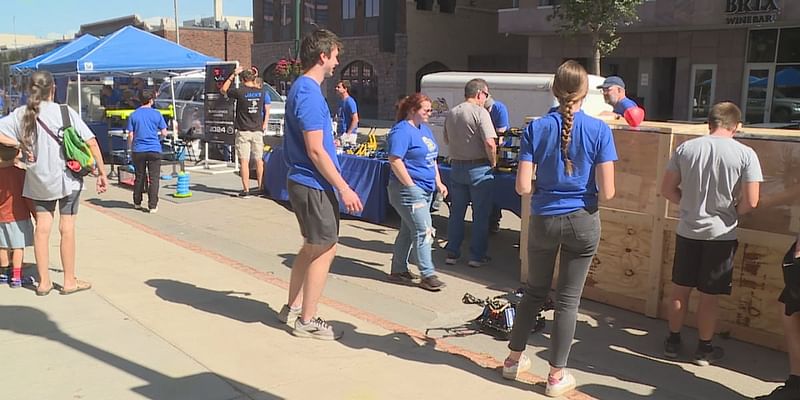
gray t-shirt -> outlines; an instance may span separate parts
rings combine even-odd
[[[66,169],[64,157],[59,144],[37,123],[37,138],[35,144],[36,160],[31,162],[22,157],[27,166],[26,177],[23,190],[23,196],[30,199],[43,201],[60,199],[67,196],[75,191],[81,190],[82,181],[74,177]],[[22,136],[22,121],[27,106],[21,106],[14,110],[9,116],[0,119],[0,134],[20,140]],[[42,101],[40,105],[39,119],[55,134],[59,134],[58,130],[63,126],[60,105],[54,102]],[[79,134],[85,141],[96,137],[93,133],[74,110],[69,108],[71,122]]]
[[[740,192],[742,182],[761,182],[763,178],[759,160],[753,149],[731,138],[708,135],[685,142],[677,148],[666,168],[679,174],[681,184],[680,219],[677,229],[677,234],[686,238],[698,240],[736,240],[736,228],[738,220],[735,204]]]
[[[479,105],[468,102],[464,102],[451,109],[445,121],[444,128],[444,136],[447,141],[450,158],[454,160],[474,160],[487,158],[485,147],[485,140],[497,137],[488,111]]]

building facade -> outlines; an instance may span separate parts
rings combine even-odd
[[[526,38],[498,33],[497,9],[511,7],[511,0],[304,0],[300,9],[301,36],[318,26],[331,30],[342,38],[344,49],[339,58],[340,63],[333,78],[325,81],[323,89],[333,110],[338,100],[333,89],[338,80],[348,80],[351,84],[351,93],[358,103],[360,118],[365,119],[394,119],[394,105],[399,97],[418,91],[420,78],[426,73],[451,70],[472,71],[498,71],[519,72],[525,70],[526,56]],[[266,74],[264,78],[280,91],[285,91],[290,83],[270,75],[278,61],[284,58],[293,58],[295,42],[294,0],[254,0],[254,14],[252,60]]]
[[[639,8],[639,22],[621,31],[621,45],[601,62],[601,74],[606,75],[618,74],[624,78],[629,93],[647,109],[648,119],[705,120],[710,104],[724,100],[734,101],[743,108],[747,124],[770,123],[781,125],[800,120],[800,1],[788,0],[646,0]],[[516,8],[500,10],[498,24],[500,33],[526,36],[528,40],[527,69],[531,72],[553,71],[564,59],[573,58],[586,61],[592,54],[589,36],[561,37],[547,18],[552,12],[552,0],[519,0]]]

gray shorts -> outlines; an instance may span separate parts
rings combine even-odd
[[[74,191],[69,195],[60,199],[47,201],[39,200],[34,200],[35,204],[35,212],[49,212],[54,213],[56,209],[56,205],[58,204],[59,211],[61,215],[76,215],[78,211],[79,199],[81,190]]]
[[[306,243],[314,245],[331,245],[338,242],[339,222],[339,205],[336,195],[333,191],[326,191],[313,188],[288,180],[287,185],[289,199]]]

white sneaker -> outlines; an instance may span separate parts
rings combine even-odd
[[[281,309],[278,315],[278,320],[293,328],[296,320],[301,316],[302,309],[292,309],[290,306],[285,304]]]
[[[300,317],[295,321],[294,326],[293,334],[298,337],[311,338],[322,340],[334,340],[338,339],[342,336],[334,332],[333,328],[325,321],[321,318],[317,317],[305,324]]]
[[[545,395],[551,397],[559,397],[568,392],[576,388],[576,381],[574,377],[571,373],[565,369],[562,372],[562,376],[559,381],[548,375],[546,388]]]
[[[134,204],[134,209],[137,210],[144,210],[144,209],[141,204]]]
[[[149,213],[152,214],[154,214],[158,212],[158,208],[156,207],[154,208],[149,209]]]
[[[531,361],[526,355],[522,354],[519,360],[511,365],[511,360],[506,359],[503,366],[502,374],[503,378],[511,380],[516,380],[520,374],[525,372],[530,369],[531,365]]]

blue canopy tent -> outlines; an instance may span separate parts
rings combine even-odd
[[[11,73],[22,74],[31,72],[34,70],[38,69],[39,65],[54,60],[64,57],[84,48],[98,41],[98,38],[90,34],[86,34],[75,39],[50,51],[28,60],[11,66]]]
[[[78,90],[80,94],[81,75],[116,75],[131,76],[155,72],[171,75],[193,70],[203,69],[207,62],[220,60],[187,48],[158,36],[131,26],[126,26],[90,45],[59,58],[49,60],[45,63],[40,63],[37,67],[57,75],[78,75]],[[80,95],[77,103],[80,109]]]

